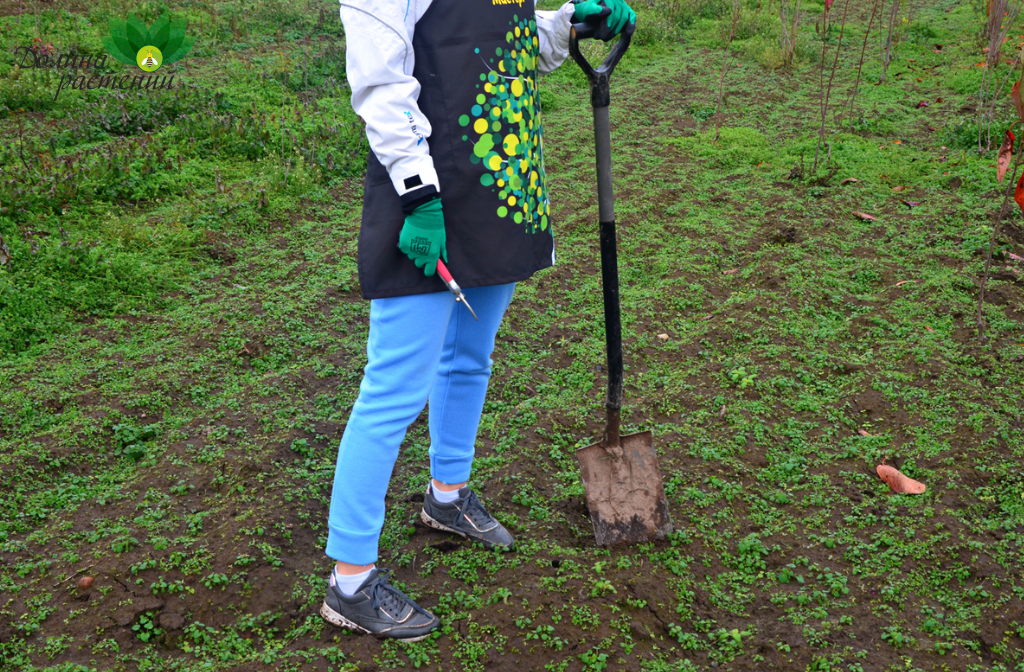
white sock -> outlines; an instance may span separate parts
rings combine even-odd
[[[349,596],[353,595],[369,576],[374,567],[371,568],[361,573],[353,575],[342,575],[338,573],[336,568],[332,571],[331,578],[332,585],[336,585],[344,595]]]
[[[446,503],[451,503],[459,499],[459,489],[448,491],[443,491],[433,486],[431,482],[431,490],[434,497],[438,502],[448,504]]]

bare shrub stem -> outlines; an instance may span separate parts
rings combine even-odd
[[[1002,221],[1010,211],[1009,201],[1011,193],[1015,191],[1017,170],[1020,162],[1021,154],[1024,149],[1024,139],[1023,137],[1016,153],[1013,167],[1009,174],[1011,178],[1004,191],[1004,199],[993,224],[988,247],[987,247],[984,271],[980,285],[977,312],[977,325],[979,341],[986,341],[983,305],[992,262],[994,245]]]
[[[989,107],[987,112],[988,126],[988,130],[990,133],[990,127],[995,115],[995,108],[1000,99],[999,92],[1004,90],[1008,81],[1012,76],[1016,67],[1020,61],[1021,55],[1019,52],[1015,57],[1008,70],[993,91],[993,95],[989,96]],[[989,148],[991,148],[991,139],[989,139]]]
[[[1011,6],[1009,0],[993,0],[985,30],[988,41],[988,51],[978,96],[977,115],[977,148],[979,155],[991,149],[991,124],[993,120],[994,106],[1005,80],[995,88],[991,88],[999,63],[1001,47],[1011,26],[1015,21],[1022,8],[1022,2],[1017,2]],[[992,111],[986,114],[986,103],[990,98]],[[1009,72],[1013,71],[1012,65]]]
[[[983,304],[991,267],[994,245],[1003,220],[1011,210],[1009,203],[1011,194],[1015,193],[1017,173],[1021,158],[1021,154],[1024,149],[1024,139],[1023,137],[1015,154],[1012,170],[1008,172],[1010,178],[1004,190],[1004,198],[993,224],[987,251],[984,271],[979,290],[979,295],[977,311],[977,326],[979,340],[986,341],[985,326],[983,314]],[[1018,55],[1017,61],[1024,55],[1024,48]],[[1021,79],[1024,80],[1024,64],[1022,64]]]
[[[724,49],[723,60],[720,74],[720,78],[716,114],[716,131],[714,140],[717,142],[720,134],[721,111],[724,85],[724,76],[731,43],[734,37],[740,11],[740,0],[734,0],[733,5],[733,12],[732,23],[730,33]]]
[[[885,81],[887,70],[891,62],[892,50],[892,41],[899,5],[899,0],[893,0],[890,13],[888,32],[883,51],[883,68],[881,76],[879,80],[879,85]]]
[[[848,104],[850,111],[850,128],[852,133],[852,127],[854,116],[854,101],[859,88],[859,83],[861,80],[862,69],[864,58],[866,51],[866,47],[877,10],[879,4],[879,0],[873,0],[872,11],[862,45],[862,49],[857,68],[857,75],[854,86],[851,92]]]
[[[822,61],[820,71],[820,85],[821,89],[820,100],[820,110],[821,118],[813,170],[816,175],[817,171],[820,149],[824,136],[827,111],[834,78],[839,59],[847,14],[851,0],[846,0],[842,19],[839,37],[827,87],[825,87],[823,74],[824,68],[825,40],[823,35]],[[828,153],[831,154],[831,145]],[[826,12],[826,22],[828,13]]]
[[[791,20],[787,13],[788,0],[780,0],[780,41],[783,52],[783,62],[786,67],[791,67],[795,52],[797,31],[799,20],[800,0],[796,0]]]

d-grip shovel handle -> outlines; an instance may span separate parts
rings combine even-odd
[[[590,81],[592,105],[594,108],[607,107],[610,101],[609,79],[616,66],[629,47],[633,31],[620,33],[619,39],[601,65],[596,70],[582,54],[579,49],[579,39],[593,38],[597,32],[597,27],[584,23],[572,24],[570,32],[569,53],[585,73]]]
[[[594,120],[600,227],[600,245],[608,370],[608,388],[606,402],[606,421],[605,446],[615,458],[622,457],[620,438],[620,416],[623,386],[623,364],[619,288],[617,268],[617,253],[611,161],[611,146],[609,112],[608,108],[610,100],[609,77],[629,46],[632,34],[623,33],[603,63],[594,69],[579,50],[578,39],[594,34],[595,28],[586,24],[575,24],[571,27],[569,49],[573,58],[587,75],[590,82]]]

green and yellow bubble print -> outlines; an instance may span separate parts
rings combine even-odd
[[[496,210],[499,217],[509,217],[517,224],[523,224],[531,233],[548,228],[549,207],[542,153],[541,124],[536,78],[539,44],[535,22],[531,19],[521,19],[516,15],[506,36],[508,48],[496,48],[494,56],[486,58],[475,49],[488,71],[480,74],[479,92],[469,114],[459,116],[459,123],[466,131],[462,141],[472,143],[471,163],[482,164],[485,171],[480,178],[481,185],[491,188],[499,200]]]

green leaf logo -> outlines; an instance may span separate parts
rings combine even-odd
[[[115,59],[125,64],[134,65],[147,72],[152,72],[162,65],[180,60],[189,52],[195,40],[193,36],[186,36],[187,21],[183,18],[171,20],[168,14],[164,13],[148,28],[136,14],[129,14],[127,21],[116,18],[110,18],[110,35],[101,35],[100,38],[107,52]]]

